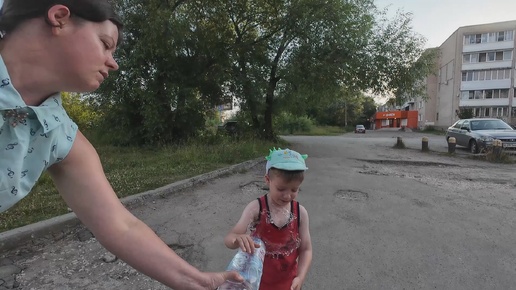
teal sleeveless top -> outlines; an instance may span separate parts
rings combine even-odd
[[[60,93],[51,96],[38,106],[27,106],[17,91],[11,84],[10,78],[3,60],[0,55],[0,212],[3,212],[15,204],[28,194],[43,172],[52,165],[64,159],[72,147],[78,129],[76,125],[68,116],[62,105]]]

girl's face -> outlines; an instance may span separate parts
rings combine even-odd
[[[283,207],[289,205],[291,201],[297,198],[297,197],[302,180],[296,179],[290,181],[286,181],[283,177],[272,174],[268,174],[265,176],[265,180],[269,188],[269,195],[273,203],[277,206]]]
[[[118,36],[118,30],[117,26],[108,20],[99,23],[87,21],[75,21],[71,18],[63,27],[60,33],[62,37],[59,37],[59,65],[58,70],[64,87],[63,91],[82,92],[90,92],[96,90],[100,85],[108,76],[109,72],[118,69],[118,65],[114,59],[113,54],[116,48]]]

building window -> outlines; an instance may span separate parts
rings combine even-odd
[[[509,89],[496,89],[492,90],[481,90],[461,91],[460,96],[462,100],[472,100],[500,98],[508,98],[509,96]]]
[[[498,36],[497,41],[505,41],[505,32],[503,31],[499,32],[498,31]]]
[[[492,42],[511,41],[515,38],[513,38],[514,34],[512,29],[507,31],[492,32],[488,33],[476,34],[464,35],[464,45],[476,44]]]
[[[487,54],[485,53],[480,53],[479,56],[479,62],[486,62],[486,56],[484,56],[487,55],[487,61],[491,62],[494,61],[495,61],[495,52],[488,52]],[[482,55],[484,55],[483,58],[482,59]]]
[[[478,53],[468,53],[463,55],[463,63],[467,64],[467,63],[490,62],[508,60],[512,60],[512,50],[508,50],[504,51],[494,51]]]
[[[466,100],[470,99],[470,91],[461,91],[461,98],[462,100]]]
[[[479,74],[479,79],[477,80],[482,81],[486,78],[485,77],[486,72],[484,71],[480,71]]]
[[[497,107],[493,108],[493,117],[507,117],[508,115],[508,107]]]
[[[511,77],[511,70],[509,69],[499,69],[495,70],[489,70],[483,71],[485,70],[477,71],[468,71],[462,72],[462,81],[478,81],[502,79],[510,79]]]
[[[503,60],[512,60],[512,57],[513,51],[511,50],[507,51],[503,51]]]
[[[500,92],[500,98],[508,98],[509,96],[509,89],[501,89]]]

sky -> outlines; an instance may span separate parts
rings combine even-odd
[[[396,11],[400,9],[406,12],[411,12],[413,21],[413,30],[422,35],[427,39],[426,48],[435,47],[439,46],[454,32],[460,27],[479,24],[516,20],[516,0],[374,0],[377,7],[382,8],[388,7],[390,18],[394,16]]]
[[[393,17],[396,11],[400,9],[413,14],[413,30],[418,33],[424,36],[427,40],[425,47],[427,48],[440,46],[455,30],[462,26],[514,20],[516,20],[516,0],[374,0],[375,4],[380,8],[388,7],[389,13]],[[4,1],[0,0],[0,7]]]

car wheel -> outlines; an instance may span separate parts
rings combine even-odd
[[[475,140],[471,140],[469,144],[469,148],[471,153],[474,154],[480,153],[479,152],[479,150],[477,142]]]

